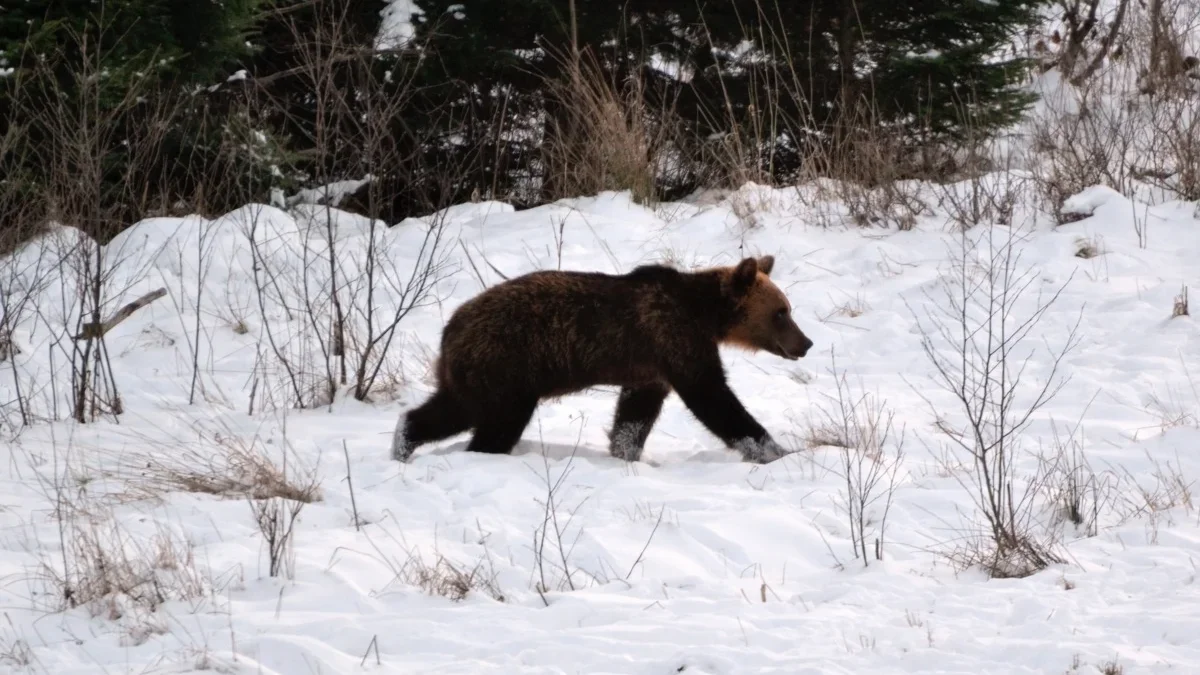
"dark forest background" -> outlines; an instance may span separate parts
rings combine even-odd
[[[304,189],[371,177],[338,200],[340,207],[393,222],[467,200],[502,199],[520,208],[606,189],[629,189],[641,201],[680,198],[702,187],[735,187],[748,180],[781,185],[821,175],[861,181],[950,175],[958,169],[952,148],[1015,122],[1032,101],[1018,87],[1032,65],[1026,45],[1046,2],[998,0],[820,0],[812,2],[668,0],[415,0],[410,35],[386,36],[384,14],[407,8],[377,0],[132,0],[0,1],[0,225],[10,237],[26,236],[49,218],[76,225],[102,241],[146,215],[196,213],[213,216],[251,201],[266,201]]]

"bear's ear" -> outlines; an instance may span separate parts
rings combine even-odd
[[[754,286],[759,269],[757,260],[751,257],[742,260],[734,269],[732,275],[732,287],[734,292],[739,295],[744,293]]]
[[[758,258],[757,262],[758,270],[765,275],[770,276],[772,270],[775,262],[775,260],[773,256],[768,255]]]

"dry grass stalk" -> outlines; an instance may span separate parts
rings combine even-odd
[[[648,204],[655,198],[656,170],[653,158],[664,142],[666,126],[651,124],[641,81],[635,76],[621,85],[613,81],[588,49],[576,57],[560,56],[565,75],[547,80],[547,94],[553,102],[553,114],[548,116],[546,136],[542,149],[547,179],[545,199],[553,199],[595,194],[607,190],[629,190],[637,203]]]
[[[247,439],[228,429],[212,432],[197,426],[199,440],[192,442],[174,438],[167,447],[153,439],[144,439],[150,452],[124,453],[117,458],[118,476],[125,482],[128,493],[137,497],[154,499],[163,494],[175,491],[214,495],[224,498],[245,498],[260,500],[277,498],[304,503],[321,501],[323,496],[315,470],[305,468],[286,439],[282,443],[281,462],[277,463],[271,456],[266,443],[258,436]]]
[[[810,428],[810,440],[839,448],[840,460],[836,470],[844,482],[842,500],[850,528],[854,556],[867,566],[871,557],[882,561],[887,518],[895,491],[898,472],[903,459],[905,430],[895,428],[894,415],[886,403],[868,394],[854,395],[844,372],[837,372],[835,356],[830,371],[836,382],[836,393],[830,397],[832,405],[828,408],[820,406],[824,421],[817,427]],[[879,513],[872,513],[880,500]]]
[[[1089,239],[1085,238],[1081,238],[1076,241],[1076,250],[1075,257],[1086,259],[1091,259],[1101,255],[1102,251],[1098,242],[1095,238]]]
[[[94,509],[90,512],[79,511],[72,513],[64,523],[66,549],[62,564],[43,563],[40,576],[54,591],[56,611],[83,606],[90,607],[94,615],[106,615],[109,620],[119,620],[126,612],[140,610],[152,612],[167,601],[188,601],[202,598],[211,590],[208,578],[198,568],[191,542],[161,527],[148,541],[138,541],[130,535],[106,509]]]
[[[427,563],[418,552],[413,552],[400,573],[400,578],[406,584],[417,587],[429,595],[444,597],[454,602],[461,602],[473,593],[482,593],[499,602],[505,602],[505,597],[499,588],[494,570],[486,570],[482,559],[469,568],[455,564],[439,553],[432,564]]]

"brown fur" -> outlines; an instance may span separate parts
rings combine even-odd
[[[437,371],[438,390],[424,405],[405,414],[397,428],[392,456],[404,462],[418,445],[475,429],[468,451],[510,453],[540,401],[600,385],[621,386],[611,437],[613,454],[636,461],[666,396],[674,389],[702,423],[731,447],[739,447],[750,460],[763,461],[783,452],[728,389],[718,350],[721,344],[766,351],[792,360],[803,356],[812,344],[790,318],[791,304],[770,279],[774,258],[745,259],[736,266],[687,273],[661,266],[644,266],[619,276],[594,273],[541,271],[515,278],[491,288],[462,305],[449,320],[443,332]]]

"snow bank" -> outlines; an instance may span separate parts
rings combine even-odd
[[[1078,321],[1080,341],[1060,367],[1069,380],[1021,436],[1016,481],[1035,475],[1056,431],[1081,420],[1080,448],[1107,489],[1094,537],[1063,524],[1070,561],[1020,580],[952,570],[943,555],[974,521],[966,464],[934,425],[965,422],[953,396],[937,388],[918,320],[945,306],[944,283],[964,268],[975,279],[988,279],[986,248],[969,252],[966,267],[953,265],[962,243],[932,187],[924,188],[931,209],[911,231],[817,226],[811,193],[748,186],[716,198],[644,208],[612,192],[521,211],[501,203],[466,204],[390,227],[318,205],[249,205],[214,220],[157,218],[139,223],[103,248],[105,315],[151,289],[168,292],[108,334],[107,349],[125,413],[86,425],[38,423],[4,446],[0,590],[9,620],[0,626],[0,662],[24,645],[37,672],[79,673],[222,668],[227,672],[660,673],[1015,673],[1080,672],[1117,657],[1127,672],[1186,672],[1200,667],[1200,609],[1193,583],[1200,528],[1174,477],[1200,476],[1200,401],[1184,367],[1200,363],[1195,320],[1170,314],[1182,285],[1199,286],[1200,222],[1178,203],[1147,207],[1096,187],[1067,200],[1082,219],[1058,227],[1024,203],[1010,225],[972,228],[967,241],[1014,235],[1031,283],[1013,312],[1019,321],[1066,284],[1024,345],[1023,398],[1048,380],[1055,352]],[[607,456],[605,433],[615,392],[597,391],[544,403],[513,456],[468,456],[463,437],[423,448],[404,467],[388,460],[389,436],[398,414],[430,393],[427,368],[447,316],[486,285],[542,267],[619,273],[652,260],[688,266],[726,264],[753,253],[777,256],[775,276],[816,348],[799,363],[734,351],[724,355],[731,385],[762,424],[803,451],[763,468],[740,463],[671,397],[648,443],[643,465],[628,467]],[[13,331],[19,352],[0,366],[5,425],[15,423],[18,387],[31,417],[67,419],[70,408],[70,348],[88,243],[73,229],[60,228],[1,263],[9,298],[31,296]],[[173,569],[197,569],[201,590],[167,599],[149,613],[133,599],[60,611],[48,570],[63,570],[64,539],[52,513],[58,494],[105,504],[101,511],[135,541],[162,529],[191,542],[195,555]],[[907,439],[882,543],[884,560],[855,560],[846,517],[838,448],[812,444],[820,410],[837,388],[829,370],[833,354],[850,383],[886,402]],[[145,498],[147,466],[225,456],[233,443],[256,444],[269,459],[315,472],[323,498],[305,507],[296,526],[292,576],[268,577],[264,543],[245,499],[178,490]],[[331,324],[340,308],[353,336],[365,335],[365,316],[389,317],[405,307],[413,269],[435,268],[427,296],[412,304],[381,357],[386,380],[365,404],[351,399],[348,384],[325,397]],[[433,566],[438,556],[492,581],[503,602],[479,589],[458,602],[420,589],[416,556]],[[546,524],[547,483],[563,477],[555,499],[564,555],[552,535],[539,549],[536,532]],[[1037,517],[1055,519],[1051,496],[1038,494]],[[881,502],[870,506],[868,532],[878,533]],[[370,295],[365,281],[373,258],[378,286]],[[1082,241],[1097,255],[1079,257]]]

